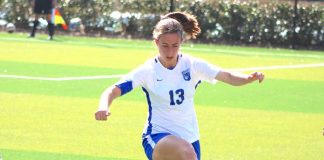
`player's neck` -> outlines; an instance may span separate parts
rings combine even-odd
[[[166,68],[171,69],[175,68],[176,64],[177,66],[178,58],[179,57],[178,55],[175,59],[169,60],[165,60],[159,56],[158,58],[161,64]]]

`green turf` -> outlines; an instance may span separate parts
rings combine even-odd
[[[255,84],[243,87],[234,87],[220,83],[214,86],[207,84],[200,85],[197,89],[196,104],[200,105],[213,106],[217,105],[220,106],[227,107],[269,110],[303,112],[324,113],[324,107],[322,107],[323,99],[322,99],[324,88],[324,82],[314,82],[291,80],[282,80],[268,79],[267,82],[261,85]],[[29,80],[20,80],[4,79],[0,81],[1,90],[2,92],[35,94],[71,97],[79,97],[98,98],[103,90],[108,86],[113,84],[118,79],[108,80],[85,80],[61,82]],[[143,101],[144,95],[140,89],[136,89],[136,91],[121,98],[126,98],[130,100]],[[250,105],[254,103],[256,105]]]
[[[142,128],[146,120],[147,110],[145,96],[139,88],[115,101],[112,106],[112,115],[108,122],[98,122],[94,120],[93,114],[96,110],[101,92],[107,87],[115,83],[119,79],[78,80],[70,81],[49,81],[0,78],[0,154],[4,160],[30,159],[34,160],[79,159],[83,160],[100,159],[128,159],[141,160],[145,158],[141,144],[141,136]],[[214,85],[204,83],[198,86],[195,100],[196,110],[200,127],[201,137],[202,159],[206,160],[223,159],[292,159],[321,159],[324,155],[322,151],[324,145],[322,133],[324,118],[324,67],[311,68],[268,70],[262,70],[266,75],[266,80],[260,85],[256,83],[246,86],[234,87],[221,83]],[[36,39],[28,39],[26,34],[14,34],[0,33],[0,65],[0,75],[20,75],[42,77],[69,77],[123,74],[140,65],[149,58],[155,56],[156,50],[151,41],[57,36],[55,41],[46,41],[46,35],[39,34]],[[189,42],[183,46],[182,50],[189,54],[209,61],[224,68],[245,68],[261,66],[274,66],[324,63],[324,51],[296,51],[285,49],[272,49],[215,45],[197,45]]]
[[[92,159],[101,160],[126,160],[128,159],[118,158],[103,157],[87,156],[82,155],[64,154],[60,153],[40,152],[34,151],[14,150],[1,150],[0,148],[0,154],[1,152],[4,156],[3,155],[2,159],[23,160],[50,160],[54,159],[69,160],[94,160]]]
[[[104,75],[123,74],[128,72],[128,70],[124,69],[109,68],[91,67],[76,66],[64,65],[51,64],[31,63],[20,62],[10,61],[0,61],[0,69],[1,67],[0,74],[15,75],[35,76],[48,77],[68,77],[85,76]]]

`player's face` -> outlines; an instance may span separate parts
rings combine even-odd
[[[164,34],[159,37],[159,39],[155,40],[155,42],[158,48],[160,56],[160,60],[167,64],[174,65],[177,63],[177,58],[179,49],[182,41],[180,35],[177,33],[167,33],[169,34]]]

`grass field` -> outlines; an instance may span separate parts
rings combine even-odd
[[[7,78],[1,76],[8,75],[57,78],[62,77],[74,77],[125,74],[151,57],[155,56],[156,51],[151,41],[130,40],[58,36],[55,41],[47,41],[45,35],[40,35],[35,39],[28,39],[26,34],[14,34],[0,33],[0,156],[4,160],[111,160],[115,159],[126,160],[144,160],[145,156],[141,144],[141,132],[146,120],[147,110],[145,95],[138,89],[118,99],[112,106],[112,115],[107,122],[96,122],[93,115],[96,110],[100,94],[104,89],[118,80],[118,78],[108,79],[76,80],[57,81]],[[234,87],[221,83],[214,85],[204,83],[198,87],[195,101],[195,105],[200,127],[202,155],[202,160],[227,159],[241,160],[260,159],[264,160],[283,159],[287,160],[324,159],[324,137],[322,133],[324,126],[324,67],[314,67],[310,68],[260,69],[266,76],[266,80],[260,85],[256,83],[241,87]],[[191,55],[199,57],[226,69],[311,64],[324,64],[324,52],[316,51],[297,51],[282,49],[272,49],[210,45],[199,45],[188,43],[183,46],[182,51]]]

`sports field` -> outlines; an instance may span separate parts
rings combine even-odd
[[[120,75],[127,73],[147,60],[156,55],[156,50],[151,41],[130,40],[58,36],[55,41],[47,41],[45,35],[40,35],[34,39],[28,39],[26,34],[14,34],[0,33],[0,157],[4,160],[109,160],[117,159],[124,160],[144,160],[145,156],[141,144],[141,136],[143,127],[147,117],[147,106],[145,96],[139,88],[115,101],[112,106],[112,114],[108,122],[99,122],[95,120],[93,115],[96,110],[100,95],[104,89],[118,80]],[[230,159],[237,160],[249,160],[254,159],[271,160],[275,159],[296,160],[312,160],[324,158],[324,137],[322,133],[324,126],[324,51],[297,51],[282,49],[269,49],[212,45],[199,45],[187,43],[182,48],[183,52],[206,60],[223,68],[243,71],[249,73],[257,70],[265,73],[266,78],[263,84],[255,83],[247,86],[233,87],[220,82],[215,85],[204,83],[198,86],[195,102],[200,128],[201,138],[202,160]]]

